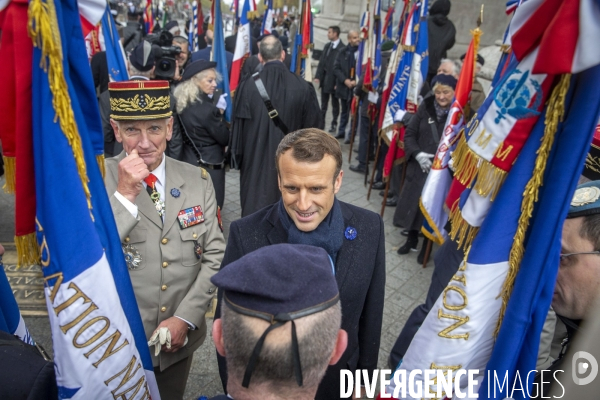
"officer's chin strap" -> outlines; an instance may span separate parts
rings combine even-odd
[[[303,386],[303,380],[296,329],[295,322],[289,314],[285,313],[281,313],[274,316],[273,320],[277,321],[270,325],[261,336],[254,348],[247,366],[242,384],[243,387],[248,388],[252,374],[255,368],[266,337],[272,330],[285,324],[286,322],[291,321],[292,327],[292,343],[291,350],[295,376],[298,386]]]

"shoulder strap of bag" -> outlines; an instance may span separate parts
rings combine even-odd
[[[436,122],[433,118],[429,117],[429,121],[428,121],[431,128],[432,135],[435,143],[438,144],[440,139],[439,134],[437,128]]]
[[[259,92],[267,109],[269,116],[275,125],[286,135],[289,133],[289,129],[282,120],[281,120],[277,111],[273,106],[271,102],[270,98],[262,81],[260,78],[258,71],[252,75],[252,77]]]
[[[204,164],[206,163],[202,160],[202,156],[200,151],[193,141],[189,135],[181,117],[178,113],[177,116],[178,120],[179,118],[179,122],[184,133],[184,135],[183,139],[185,143],[189,145],[196,156],[197,160],[199,164]]]

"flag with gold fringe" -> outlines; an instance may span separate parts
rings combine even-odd
[[[84,40],[75,0],[30,0],[26,25],[34,45],[32,69],[32,103],[33,161],[36,195],[35,222],[53,343],[57,384],[61,398],[160,398],[143,327],[114,219],[94,149],[94,129],[101,118],[93,95],[93,81],[87,60]]]
[[[572,70],[558,69],[553,65],[527,67],[526,61],[542,56],[543,46],[515,53],[522,70],[509,69],[506,76],[513,79],[510,94],[517,99],[516,106],[531,106],[531,94],[522,90],[539,76],[541,90],[548,90],[547,94],[535,93],[547,100],[538,113],[527,116],[536,119],[529,131],[524,132],[525,137],[518,156],[497,189],[494,200],[481,218],[480,231],[473,239],[465,260],[432,308],[413,340],[399,368],[407,372],[428,369],[448,371],[479,369],[477,387],[479,398],[500,399],[507,398],[526,399],[533,382],[519,379],[535,368],[540,335],[550,305],[559,264],[561,229],[586,158],[594,128],[600,115],[600,48],[587,48],[586,58],[597,63],[587,62],[584,69],[576,69],[576,62],[568,63]],[[576,33],[576,39],[591,33],[582,28],[592,20],[577,24],[577,18],[585,14],[599,25],[600,5],[581,1],[578,13],[551,14],[560,23],[544,23],[545,30],[534,29],[529,34],[538,36],[532,43],[558,40]],[[533,0],[517,8],[513,24],[539,17],[534,10],[553,0]],[[486,369],[508,379],[508,385],[491,395],[488,389],[494,383],[487,381]],[[497,97],[508,80],[505,76],[487,102]],[[423,393],[434,389],[424,385],[421,374],[418,384]],[[462,192],[468,197],[475,193],[475,184]],[[520,46],[523,39],[513,34],[512,45]],[[546,76],[554,77],[546,89],[543,81]],[[468,380],[464,376],[459,387],[465,388]],[[396,388],[391,384],[385,392],[393,392]],[[554,2],[552,10],[559,9],[561,5]],[[504,126],[509,130],[515,124]],[[562,30],[566,26],[572,27],[567,31]]]

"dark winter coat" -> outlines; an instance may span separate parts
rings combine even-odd
[[[352,98],[352,89],[348,88],[344,83],[346,79],[355,80],[356,78],[355,70],[356,62],[354,54],[355,53],[355,49],[347,45],[338,55],[334,64],[334,74],[336,78],[336,84],[335,95],[340,99],[348,100]]]
[[[240,194],[242,217],[249,215],[279,200],[281,195],[279,190],[275,162],[275,152],[284,135],[271,119],[253,79],[245,79],[238,87],[235,97],[231,144],[232,167],[240,169]],[[280,61],[272,61],[265,64],[260,76],[273,105],[282,120],[291,132],[304,128],[312,127],[322,129],[324,124],[313,84],[294,74]]]
[[[404,144],[406,163],[406,176],[394,215],[394,225],[411,230],[420,230],[423,222],[423,216],[419,208],[419,199],[428,174],[424,173],[415,158],[418,153],[423,152],[435,155],[439,143],[439,139],[443,133],[445,118],[438,121],[434,105],[435,97],[431,96],[425,99],[419,107],[416,114],[412,117],[406,129]],[[437,140],[435,140],[432,130],[433,124],[437,131]]]
[[[224,149],[229,143],[229,131],[222,119],[222,115],[215,105],[221,93],[215,93],[212,99],[202,92],[200,98],[201,102],[194,102],[184,109],[180,115],[184,136],[183,157],[182,161],[205,168],[210,175],[215,189],[215,193],[218,206],[223,207],[225,187],[225,168],[214,169],[207,165],[218,165],[224,163]],[[204,164],[199,165],[194,147],[188,141],[186,134],[193,143],[200,154]]]
[[[438,0],[431,6],[430,15],[428,19],[429,55],[429,62],[428,73],[435,75],[442,59],[447,57],[447,52],[455,43],[456,29],[453,23],[447,17],[450,12],[450,0]]]
[[[327,93],[335,93],[336,79],[334,72],[334,65],[338,54],[342,52],[345,48],[344,42],[340,41],[336,48],[330,48],[333,44],[331,42],[327,43],[324,47],[321,57],[319,61],[315,78],[319,80],[322,92]]]
[[[329,366],[316,394],[315,400],[334,400],[340,398],[340,369],[367,369],[370,375],[376,367],[379,351],[383,311],[385,284],[385,240],[383,223],[378,214],[340,201],[345,228],[354,227],[358,233],[354,240],[345,239],[337,255],[335,265],[335,275],[339,290],[342,309],[342,319],[341,328],[348,333],[348,345],[340,360],[335,365]],[[279,219],[278,203],[265,208],[248,217],[235,221],[231,225],[228,243],[221,267],[222,268],[251,252],[266,246],[287,242],[287,233]],[[219,356],[219,372],[225,388],[227,378],[224,358]],[[214,318],[220,318],[220,303]]]

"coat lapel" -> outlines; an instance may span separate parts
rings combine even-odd
[[[287,237],[288,235],[283,226],[279,221],[279,216],[278,211],[279,205],[275,204],[271,209],[266,219],[271,223],[272,227],[270,231],[267,235],[267,239],[271,245],[276,244],[287,243]]]
[[[336,261],[336,279],[340,292],[348,275],[350,265],[352,265],[355,258],[355,250],[356,246],[353,241],[345,239],[342,246],[338,253]],[[349,226],[353,226],[353,214],[350,208],[346,207],[343,203],[340,202],[340,207],[342,207],[342,212],[344,219],[344,230]],[[358,236],[362,233],[358,232]]]
[[[185,194],[183,190],[179,190],[180,194],[179,197],[175,197],[169,194],[173,188],[181,189],[184,185],[185,181],[178,172],[171,159],[167,157],[166,160],[166,170],[165,177],[166,175],[165,192],[165,217],[164,221],[163,234],[167,233],[177,219],[178,214],[182,207],[186,198]],[[203,213],[207,210],[203,209]]]

